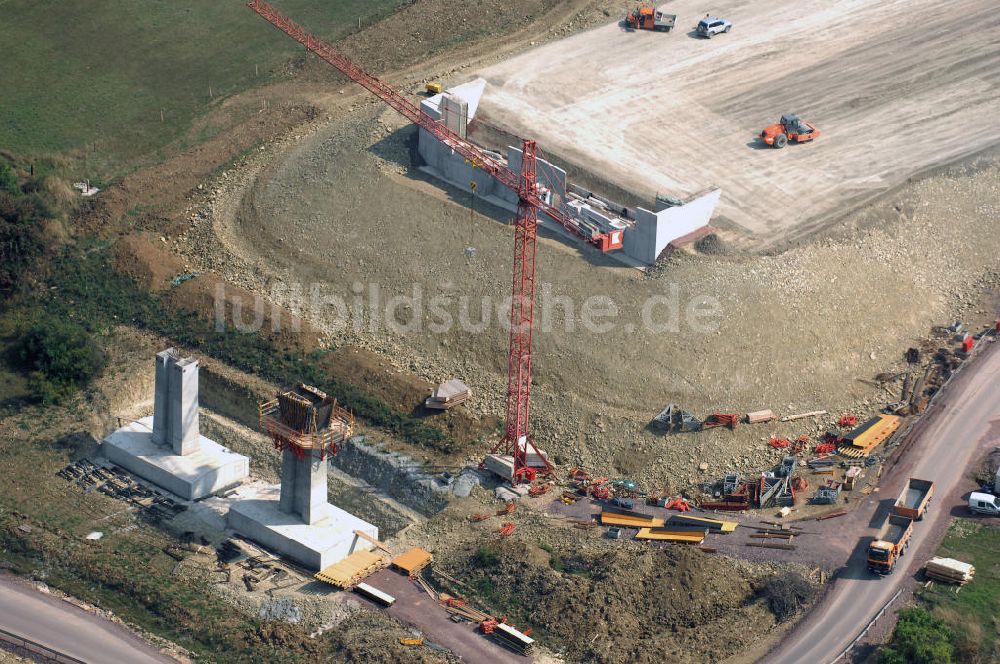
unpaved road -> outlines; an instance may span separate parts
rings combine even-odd
[[[387,613],[405,625],[413,625],[426,640],[447,648],[464,661],[480,664],[506,664],[531,663],[531,659],[513,653],[479,632],[475,624],[465,622],[456,624],[450,620],[450,616],[441,605],[431,599],[405,576],[392,570],[384,569],[371,576],[366,582],[398,599],[397,603],[387,609]],[[351,593],[352,599],[365,606],[380,607]]]
[[[832,214],[852,209],[921,170],[955,160],[1000,141],[1000,86],[1000,14],[991,0],[958,0],[944,5],[933,1],[809,0],[720,0],[710,6],[713,13],[733,21],[733,32],[706,40],[687,33],[707,10],[703,2],[679,0],[664,6],[678,17],[678,28],[669,33],[627,32],[615,23],[537,48],[479,72],[489,81],[479,117],[539,141],[541,148],[646,197],[658,192],[688,195],[711,186],[721,186],[724,195],[717,214],[743,228],[761,246],[806,233]],[[817,124],[824,134],[815,143],[790,146],[784,150],[762,149],[755,140],[762,127],[776,121],[783,112],[795,112]]]
[[[176,661],[167,657],[120,626],[85,612],[57,598],[45,595],[14,580],[0,575],[0,628],[51,648],[63,654],[94,664],[162,664]]]
[[[1000,443],[1000,349],[992,347],[978,364],[959,377],[928,414],[924,429],[902,454],[897,465],[887,469],[891,479],[881,487],[881,500],[838,521],[840,538],[854,545],[848,564],[838,575],[827,595],[801,624],[762,660],[772,664],[832,661],[862,629],[899,588],[911,587],[923,563],[933,555],[955,513],[964,514],[965,498],[972,484],[967,475],[974,462],[990,447]],[[866,548],[884,519],[905,481],[911,476],[932,480],[936,483],[935,497],[924,520],[915,525],[910,548],[891,577],[878,578],[867,572],[865,561]]]

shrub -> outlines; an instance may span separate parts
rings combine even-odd
[[[472,561],[475,566],[482,568],[494,567],[499,563],[500,557],[498,549],[490,547],[479,547],[472,557]]]
[[[351,411],[361,420],[401,436],[409,442],[447,453],[458,450],[457,444],[439,428],[412,415],[398,412],[378,398],[353,385],[331,379],[323,363],[309,357],[283,351],[267,338],[257,334],[244,334],[230,327],[217,331],[214,321],[207,320],[194,313],[171,308],[157,295],[140,289],[127,277],[115,271],[105,247],[96,244],[85,251],[68,248],[48,262],[47,283],[55,289],[42,303],[49,316],[76,320],[91,328],[102,326],[110,319],[150,330],[183,346],[188,346],[237,368],[280,384],[291,385],[300,381],[315,385],[337,399],[339,404]]]
[[[17,177],[13,170],[8,164],[0,163],[0,191],[4,191],[13,194],[20,193]]]
[[[948,664],[953,661],[954,651],[951,641],[952,634],[946,623],[921,608],[907,608],[898,612],[899,619],[890,642],[880,653],[878,660],[879,664]]]
[[[74,390],[84,386],[99,373],[103,365],[103,355],[86,330],[71,322],[53,317],[42,317],[23,335],[14,349],[15,358],[29,373],[30,382],[37,396],[45,402],[56,402],[71,394]]]
[[[794,572],[786,572],[771,577],[760,590],[758,594],[767,602],[769,608],[779,621],[783,621],[795,614],[798,609],[806,605],[814,593],[812,585],[801,574]]]
[[[38,216],[38,210],[31,197],[16,196],[5,191],[0,191],[0,290],[10,290],[19,283],[25,274],[45,251],[46,241],[42,219]]]

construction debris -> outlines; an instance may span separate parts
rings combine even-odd
[[[533,651],[534,640],[524,633],[519,631],[507,624],[502,620],[498,622],[495,618],[491,618],[480,623],[480,628],[484,634],[490,635],[497,641],[523,655],[530,655]]]
[[[851,414],[847,414],[840,417],[837,422],[838,427],[847,428],[853,427],[857,425],[858,420],[857,416]]]
[[[138,507],[138,516],[146,521],[156,525],[164,522],[187,510],[187,506],[172,499],[137,482],[131,475],[117,467],[106,467],[97,465],[84,457],[71,463],[56,473],[60,477],[81,488],[86,492],[97,491],[115,499],[126,501]]]
[[[744,545],[748,547],[763,548],[785,550],[796,550],[796,545],[765,542],[746,542]]]
[[[649,426],[651,430],[663,433],[686,432],[697,431],[702,428],[702,421],[689,412],[682,410],[673,404],[668,404],[659,414],[654,417]]]
[[[862,469],[856,466],[848,468],[845,474],[843,485],[843,490],[848,491],[853,491],[862,476]]]
[[[552,488],[553,484],[548,482],[538,485],[533,486],[529,488],[529,495],[533,497],[538,497],[548,493]]]
[[[501,526],[496,533],[502,537],[510,536],[514,532],[515,528],[515,524],[512,522],[504,522]]]
[[[530,630],[522,632],[505,623],[506,618],[498,619],[485,612],[471,606],[462,598],[443,593],[437,598],[453,619],[467,620],[478,624],[482,633],[490,636],[502,644],[521,654],[530,655],[533,651],[534,640],[529,637]]]
[[[731,429],[735,429],[735,428],[739,422],[740,416],[739,414],[727,413],[714,413],[703,423],[703,427],[708,428],[722,426],[726,426]]]
[[[794,472],[797,465],[798,461],[794,456],[785,456],[775,471],[776,476],[784,478],[791,477]]]
[[[935,557],[926,563],[924,570],[927,577],[936,580],[964,585],[973,579],[975,572],[975,568],[972,564],[963,562],[951,558]]]
[[[827,480],[827,485],[819,487],[816,494],[813,499],[813,504],[832,504],[836,503],[840,495],[842,484],[831,480]]]
[[[377,539],[359,530],[353,530],[354,535],[371,543],[377,548],[387,553],[392,554],[392,551],[387,546]]]
[[[567,504],[573,504],[579,500],[579,495],[573,492],[564,491],[560,498],[560,502]]]
[[[691,510],[691,506],[689,502],[682,498],[679,497],[671,499],[663,499],[663,504],[660,506],[666,509],[676,510],[682,512],[687,512]]]
[[[425,400],[425,407],[438,410],[447,410],[463,403],[469,399],[471,395],[471,389],[461,381],[456,379],[451,379],[441,384],[433,390],[432,395]]]
[[[776,417],[773,411],[768,409],[749,413],[746,416],[747,423],[751,424],[764,423],[774,420]]]
[[[812,411],[795,415],[785,416],[780,419],[781,422],[789,422],[811,417],[815,417],[820,416],[827,414],[827,410],[820,410],[816,411]]]

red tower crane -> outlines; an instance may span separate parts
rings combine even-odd
[[[504,437],[491,451],[514,458],[512,484],[534,480],[536,470],[528,465],[529,449],[537,451],[529,436],[532,332],[535,282],[535,265],[538,212],[541,211],[575,235],[605,251],[622,248],[622,235],[620,231],[609,233],[591,233],[558,208],[540,198],[536,172],[536,143],[530,140],[524,140],[521,174],[516,173],[480,148],[464,139],[440,122],[431,118],[389,85],[365,71],[331,46],[317,38],[261,0],[249,0],[248,7],[311,51],[374,94],[413,123],[421,127],[478,168],[482,169],[518,195],[513,264],[511,324],[509,339],[507,405]],[[543,454],[538,453],[539,467],[545,472],[551,472],[551,466]]]

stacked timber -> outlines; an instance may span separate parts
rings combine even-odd
[[[425,406],[431,409],[446,410],[465,402],[471,395],[471,391],[469,387],[461,381],[456,379],[451,379],[439,385],[425,401]]]
[[[963,585],[972,580],[976,570],[972,564],[963,562],[950,558],[934,557],[925,566],[925,572],[928,578],[951,583],[956,583]]]

